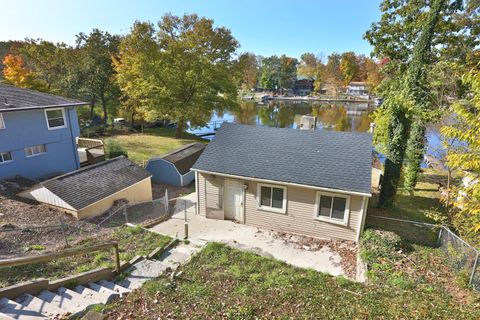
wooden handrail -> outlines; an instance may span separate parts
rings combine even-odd
[[[17,257],[19,258],[4,259],[0,260],[0,267],[10,267],[24,265],[34,263],[49,261],[55,260],[60,258],[93,252],[102,250],[113,247],[115,252],[115,260],[116,272],[120,274],[120,262],[118,244],[117,242],[111,242],[102,244],[88,247],[71,248],[58,252],[36,255],[37,256]]]

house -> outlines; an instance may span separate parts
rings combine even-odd
[[[356,96],[367,96],[368,99],[368,93],[367,86],[365,82],[350,82],[350,84],[348,85],[346,93],[349,95]]]
[[[193,182],[195,178],[195,175],[191,168],[203,151],[205,147],[205,145],[201,143],[192,143],[176,150],[168,154],[158,158],[153,158],[149,160],[145,169],[152,174],[152,180],[157,183],[171,184],[177,186],[186,186]]]
[[[358,241],[365,222],[368,202],[371,195],[372,145],[372,135],[368,133],[338,132],[311,130],[301,130],[244,125],[224,123],[217,133],[215,138],[206,148],[192,169],[196,172],[197,212],[206,218],[234,220],[244,224],[321,238],[334,238],[354,241]]]
[[[16,87],[0,83],[0,179],[11,177],[19,175],[31,179],[42,179],[69,172],[80,168],[80,163],[75,140],[79,135],[79,127],[75,107],[86,105],[87,103],[26,89]]]
[[[298,95],[307,95],[311,93],[313,91],[314,87],[314,83],[315,79],[303,76],[297,76],[294,87],[294,93]]]
[[[101,215],[111,208],[117,200],[124,199],[131,203],[147,202],[152,200],[151,174],[125,157],[121,156],[68,173],[40,183],[31,188],[20,193],[20,196],[38,201],[61,209],[79,219]]]

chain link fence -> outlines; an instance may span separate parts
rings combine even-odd
[[[443,226],[426,223],[388,217],[372,215],[367,215],[366,226],[375,228],[379,228],[395,232],[404,239],[411,242],[429,246],[437,247],[444,253],[446,262],[457,275],[465,278],[470,286],[476,291],[480,291],[480,265],[479,250],[475,248],[457,235],[449,229]]]

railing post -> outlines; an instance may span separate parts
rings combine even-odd
[[[116,270],[117,274],[120,274],[120,261],[119,252],[118,243],[116,243],[112,246],[114,246],[115,256],[115,262]]]
[[[478,263],[479,257],[479,253],[478,250],[476,256],[472,271],[470,278],[469,285],[472,285],[473,280],[476,272],[476,270]]]
[[[443,226],[442,226],[439,231],[438,237],[437,240],[437,247],[441,246],[440,245],[440,243],[442,232],[444,228]]]

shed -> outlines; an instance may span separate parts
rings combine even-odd
[[[46,204],[57,207],[63,210],[79,219],[101,215],[113,206],[114,202],[121,199],[125,199],[130,203],[152,201],[151,174],[125,157],[121,156],[94,165],[88,166],[72,172],[42,182],[27,190],[20,193],[21,196],[39,201]]]
[[[149,159],[146,168],[152,175],[153,182],[160,183],[169,184],[177,186],[185,186],[190,184],[195,179],[195,175],[191,168],[200,156],[205,148],[205,145],[201,143],[192,143],[174,151],[161,157]]]

